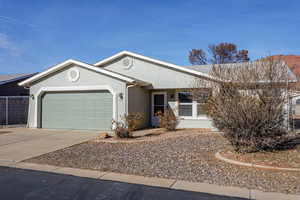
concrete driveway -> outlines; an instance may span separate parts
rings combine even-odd
[[[96,137],[100,132],[85,131],[55,130],[36,129],[20,128],[8,128],[6,129],[0,129],[0,161],[11,161],[18,162],[47,153],[71,146],[77,144],[90,140]]]

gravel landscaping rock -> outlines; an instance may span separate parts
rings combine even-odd
[[[216,184],[230,186],[236,186],[261,190],[287,193],[300,194],[300,172],[285,172],[255,169],[233,165],[215,159],[214,154],[219,150],[229,149],[228,145],[224,139],[216,133],[204,134],[185,134],[181,137],[170,137],[159,140],[134,143],[120,143],[88,142],[44,155],[25,161],[30,162],[70,167],[95,169],[103,171],[109,171],[123,173],[183,180]]]

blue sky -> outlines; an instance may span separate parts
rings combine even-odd
[[[68,58],[78,59],[85,62],[94,63],[122,50],[127,50],[180,65],[188,65],[187,52],[193,48],[206,48],[210,44],[222,42],[234,42],[241,48],[249,49],[249,56],[253,59],[272,54],[300,54],[300,0],[285,1],[281,0],[174,0],[117,0],[75,0],[69,1],[57,0],[35,0],[0,0],[0,73],[23,73],[41,71]]]

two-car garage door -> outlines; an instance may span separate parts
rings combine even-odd
[[[89,130],[87,129],[100,130],[108,130],[111,128],[112,112],[112,105],[113,99],[111,93],[108,91],[97,91],[93,92],[50,92],[46,93],[42,96],[41,103],[41,128],[58,129],[82,129]]]

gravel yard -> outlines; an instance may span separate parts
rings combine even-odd
[[[29,162],[79,168],[85,168],[139,175],[177,179],[199,182],[213,183],[214,184],[252,188],[265,191],[274,191],[287,193],[300,194],[300,172],[286,172],[252,169],[228,164],[215,159],[214,153],[219,150],[223,150],[229,148],[225,140],[216,133],[196,133],[192,132],[189,134],[185,134],[181,137],[163,137],[158,140],[153,140],[131,143],[87,142],[64,149],[27,160]]]

